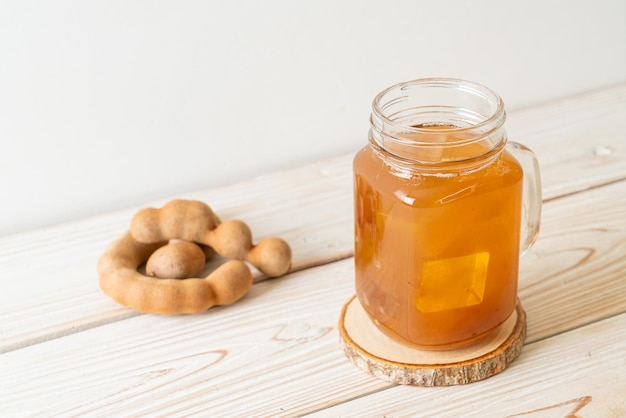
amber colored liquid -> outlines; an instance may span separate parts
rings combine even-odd
[[[355,259],[357,296],[369,316],[382,331],[401,342],[434,349],[451,348],[480,337],[495,329],[511,315],[516,305],[522,194],[522,170],[518,162],[505,150],[488,161],[476,161],[471,170],[442,162],[440,173],[420,172],[420,166],[412,167],[408,176],[407,170],[395,167],[373,147],[369,146],[357,153],[354,160],[355,202]]]

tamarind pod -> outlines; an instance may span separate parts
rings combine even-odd
[[[252,284],[252,274],[243,261],[232,260],[220,266],[205,278],[173,279],[160,279],[146,276],[138,272],[137,268],[149,255],[153,251],[165,243],[148,244],[137,242],[129,232],[110,245],[98,262],[99,283],[102,290],[119,303],[144,313],[152,313],[172,315],[202,312],[217,304],[223,305],[233,303],[247,293]]]
[[[131,231],[133,238],[140,242],[149,243],[169,240],[175,238],[202,243],[208,231],[213,230],[220,222],[219,218],[213,212],[210,207],[201,201],[176,199],[169,202],[159,209],[151,208],[145,208],[137,212],[131,221]]]
[[[252,243],[252,234],[250,228],[243,222],[239,220],[229,220],[222,223],[213,230],[208,233],[205,241],[219,254],[225,257],[240,260],[245,260],[249,262],[266,275],[270,277],[277,277],[286,273],[289,269],[291,265],[291,250],[288,244],[282,239],[275,237],[270,237],[263,240],[255,246]]]
[[[148,276],[156,277],[164,279],[183,279],[191,277],[198,277],[204,268],[206,263],[205,252],[200,246],[193,242],[189,241],[175,241],[159,248],[151,254],[147,260],[145,269]]]
[[[223,257],[240,260],[245,260],[249,251],[252,246],[252,234],[250,228],[243,221],[237,220],[229,220],[222,223],[214,229],[206,234],[204,240],[201,242],[210,246],[219,254]]]
[[[190,313],[202,311],[214,304],[215,297],[209,284],[202,279],[191,279],[187,281],[172,279],[159,279],[146,276],[137,271],[138,266],[147,258],[152,251],[166,243],[146,244],[138,242],[132,237],[130,233],[126,233],[122,238],[112,244],[100,259],[98,263],[99,283],[102,290],[119,303],[144,313],[160,313],[167,314]]]
[[[174,279],[162,279],[145,276],[136,271],[127,269],[118,272],[114,275],[109,276],[109,280],[101,281],[102,289],[119,303],[143,313],[162,314],[166,315],[187,314],[202,312],[208,309],[215,304],[215,296],[211,287],[204,279],[196,278],[182,280]]]
[[[282,239],[275,237],[269,237],[261,241],[250,250],[247,255],[247,261],[254,265],[258,269],[269,277],[276,277],[284,275],[291,268],[291,250],[288,244]]]
[[[251,287],[253,283],[253,277],[250,270],[243,261],[237,260],[230,260],[220,266],[205,278],[210,285],[214,292],[216,305],[227,305],[235,302],[245,295]]]
[[[99,272],[108,270],[119,267],[136,269],[141,263],[145,262],[150,255],[159,248],[167,244],[167,240],[153,243],[143,243],[135,241],[128,231],[122,237],[107,246],[104,253],[99,260],[97,268]]]
[[[246,260],[270,277],[275,277],[285,274],[291,266],[291,250],[286,242],[278,238],[273,237],[264,243],[253,246],[252,235],[249,227],[244,222],[237,220],[231,220],[221,223],[219,219],[205,203],[199,201],[183,200],[173,200],[159,209],[148,208],[140,211],[134,216],[131,222],[131,233],[136,240],[144,243],[175,239],[190,241],[212,248],[217,253],[224,257],[239,260]]]

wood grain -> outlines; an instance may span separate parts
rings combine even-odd
[[[342,305],[353,293],[351,154],[288,171],[268,174],[245,182],[173,197],[206,200],[223,219],[240,218],[249,224],[257,240],[275,234],[288,240],[294,252],[294,272],[277,280],[264,280],[260,275],[249,294],[235,305],[213,309],[200,315],[173,317],[140,315],[113,302],[98,289],[95,265],[106,245],[126,231],[135,208],[0,239],[0,416],[193,416],[299,416],[311,413],[328,416],[414,415],[415,408],[426,408],[431,416],[531,416],[529,412],[546,415],[625,416],[621,394],[625,392],[626,256],[626,84],[511,113],[506,125],[511,138],[531,146],[540,158],[546,200],[542,228],[537,243],[521,262],[519,294],[528,318],[528,343],[519,359],[505,372],[479,383],[460,387],[427,389],[398,387],[374,378],[350,364],[338,345],[337,319]],[[145,204],[160,206],[170,198]]]
[[[0,353],[85,329],[128,318],[136,313],[122,309],[102,294],[97,285],[95,266],[105,247],[127,229],[132,216],[139,207],[0,239]],[[294,271],[350,257],[353,249],[351,155],[345,155],[289,171],[269,174],[220,188],[204,190],[174,197],[204,200],[224,219],[241,218],[249,224],[257,239],[272,235],[284,237],[293,248]],[[512,139],[527,143],[539,156],[543,175],[544,195],[548,200],[626,178],[626,84],[512,113],[507,120],[507,128]],[[163,205],[168,199],[163,199],[145,204],[154,208]]]
[[[0,369],[0,412],[7,414],[24,411],[47,416],[97,413],[110,416],[123,413],[127,415],[175,416],[177,412],[187,414],[203,410],[214,416],[270,416],[284,409],[316,409],[322,400],[351,399],[366,390],[373,391],[387,385],[364,374],[349,363],[339,348],[335,326],[343,298],[352,292],[352,260],[346,260],[296,273],[284,278],[259,283],[236,305],[216,309],[200,315],[173,317],[144,315],[3,354]],[[311,390],[322,396],[306,399]],[[289,316],[278,316],[275,312],[289,312]],[[32,400],[47,399],[39,404]]]
[[[539,159],[543,180],[544,198],[550,199],[610,183],[626,178],[626,83],[601,90],[575,96],[512,112],[507,119],[505,126],[511,140],[520,142],[531,148]]]
[[[315,417],[351,417],[363,414],[370,416],[423,416],[425,410],[428,417],[498,417],[622,417],[626,415],[626,405],[623,401],[626,384],[626,338],[626,313],[525,346],[520,358],[504,372],[480,383],[460,387],[418,388],[401,385],[320,411],[308,416]]]
[[[590,316],[598,319],[626,311],[626,220],[626,180],[580,194],[552,201],[544,205],[543,223],[539,238],[533,248],[521,259],[519,295],[528,314],[529,339],[537,339],[587,324]],[[559,309],[555,310],[552,305],[559,300]]]
[[[238,304],[209,311],[200,315],[173,317],[142,315],[9,352],[0,356],[0,412],[28,411],[42,415],[118,414],[168,416],[213,413],[217,416],[298,416],[375,393],[392,385],[374,378],[352,365],[344,355],[338,343],[337,322],[341,306],[354,293],[352,258],[300,271],[279,279],[260,282]],[[574,347],[562,346],[559,338],[580,330],[580,324],[589,324],[624,313],[622,286],[625,280],[626,260],[621,252],[610,252],[585,275],[570,283],[563,281],[594,259],[576,260],[574,268],[555,270],[550,277],[537,278],[549,289],[553,287],[560,291],[524,292],[533,282],[522,279],[520,293],[528,318],[528,343],[519,359],[501,374],[448,395],[448,399],[475,399],[475,391],[497,378],[499,387],[494,396],[510,396],[503,382],[508,382],[525,394],[539,382],[563,381],[569,374],[563,372],[571,358],[567,355],[569,348],[585,351],[590,339],[563,340]],[[551,201],[546,204],[546,236],[552,223],[558,231],[558,215],[566,208],[583,219],[594,218],[594,227],[615,231],[614,238],[621,242],[626,236],[626,225],[613,217],[593,215],[615,210],[614,201],[593,198],[593,194],[617,196],[626,181],[601,188]],[[568,249],[588,245],[588,235],[558,234],[549,244],[553,252],[569,254]],[[581,286],[593,289],[593,284],[615,271],[620,272],[602,288],[602,298],[582,299]],[[564,258],[538,257],[532,261],[537,271],[549,270],[564,263]],[[554,352],[540,360],[528,349],[535,343],[552,341]],[[411,392],[412,403],[433,402],[441,388],[430,388],[435,392]],[[622,345],[613,346],[617,337],[609,335],[606,341],[592,350],[609,351],[608,356],[620,357],[610,350],[623,350]],[[555,403],[590,394],[573,387],[560,397],[554,396]],[[533,319],[542,317],[560,319],[547,326]],[[359,410],[358,403],[353,412],[369,415],[368,405]],[[489,392],[485,392],[483,402],[488,405],[494,402]],[[601,336],[602,326],[584,334]],[[538,361],[531,366],[532,372],[524,365],[527,360]],[[46,398],[46,404],[31,401]],[[621,324],[616,332],[624,336]]]
[[[128,228],[135,209],[43,230],[0,239],[0,314],[0,353],[77,331],[134,316],[136,312],[123,309],[99,290],[96,272],[97,261],[108,244],[119,237]],[[293,252],[293,271],[350,257],[352,253],[352,193],[351,172],[345,169],[343,157],[322,162],[286,173],[275,173],[222,189],[202,191],[180,197],[207,201],[224,220],[238,218],[248,222],[256,241],[272,234],[288,240]],[[165,200],[151,203],[145,206],[159,207],[164,204]],[[256,280],[263,280],[262,276],[256,274]]]
[[[342,348],[352,363],[366,372],[383,380],[394,383],[428,387],[467,384],[486,379],[505,370],[520,354],[526,337],[526,316],[519,301],[513,314],[495,331],[488,336],[467,346],[451,350],[429,351],[406,346],[390,338],[379,330],[369,318],[357,298],[353,297],[344,306],[340,315],[338,329]]]

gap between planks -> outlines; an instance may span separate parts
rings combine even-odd
[[[623,177],[615,179],[598,184],[590,184],[588,187],[565,193],[548,197],[542,199],[542,204],[573,196],[581,193],[586,192],[593,190],[602,188],[606,186],[610,186],[621,182],[626,181],[626,177]]]

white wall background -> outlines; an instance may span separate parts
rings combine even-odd
[[[354,151],[365,144],[371,99],[379,90],[397,82],[428,76],[454,76],[482,82],[501,94],[509,110],[626,81],[626,2],[622,0],[460,0],[456,1],[416,0],[215,1],[199,0],[0,0],[0,236],[84,217],[206,187],[225,185],[248,177]]]

